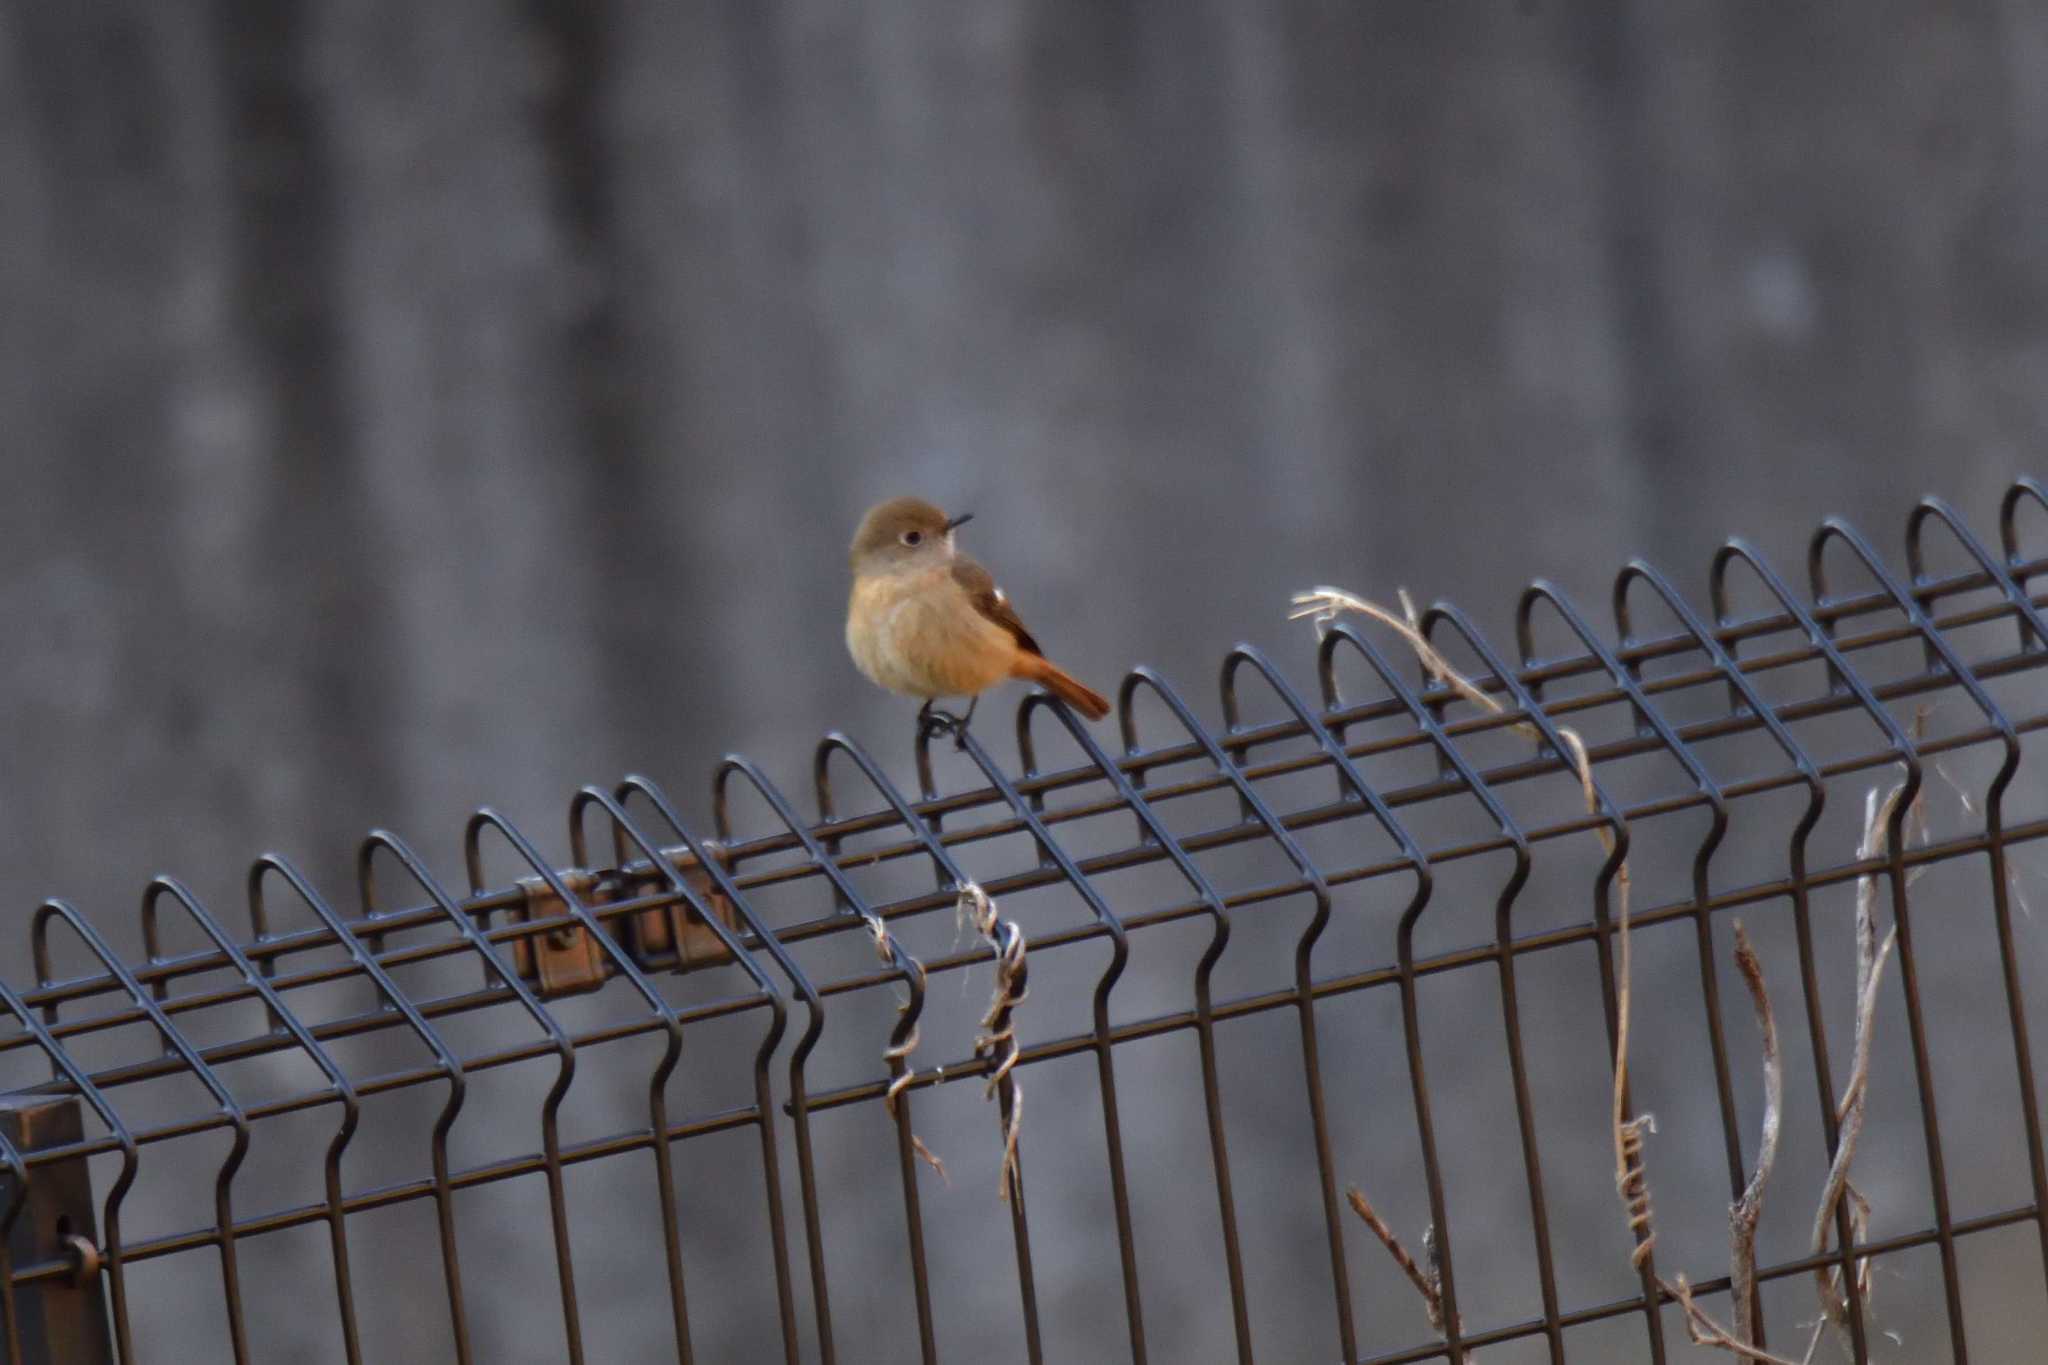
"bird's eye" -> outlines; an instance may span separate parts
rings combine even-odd
[[[923,539],[923,532],[916,530],[911,530],[903,533],[901,537],[902,543],[907,546],[914,547],[920,544]]]

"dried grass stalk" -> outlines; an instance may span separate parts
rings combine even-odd
[[[995,902],[978,884],[969,881],[958,889],[957,915],[968,921],[995,954],[995,977],[990,1006],[981,1021],[981,1030],[975,1041],[975,1054],[995,1059],[985,1090],[986,1097],[999,1098],[1003,1106],[1004,1142],[1000,1195],[1006,1202],[1021,1195],[1021,1174],[1018,1151],[1021,1124],[1022,1090],[1013,1073],[1020,1055],[1014,1029],[1014,1011],[1027,995],[1026,938],[1016,923],[1000,918]]]
[[[1434,1251],[1434,1228],[1425,1233],[1425,1253],[1430,1260],[1427,1268],[1417,1262],[1396,1234],[1367,1199],[1359,1186],[1347,1186],[1346,1194],[1351,1207],[1373,1232],[1423,1300],[1430,1325],[1441,1335],[1445,1330],[1440,1271]],[[1463,1352],[1454,1354],[1454,1361],[1463,1359]],[[1458,1329],[1461,1336],[1464,1329],[1461,1319]]]
[[[892,1078],[884,1097],[885,1108],[892,1120],[898,1117],[901,1094],[912,1084],[913,1074],[907,1060],[919,1045],[920,1031],[913,1023],[907,1031],[894,1036],[882,1053]],[[922,969],[901,959],[885,923],[878,915],[868,912],[864,917],[878,957],[884,964],[917,973],[921,983]],[[909,1137],[915,1154],[936,1172],[943,1181],[950,1184],[945,1165],[913,1131]],[[911,1003],[906,998],[897,1004],[899,1019],[908,1012]]]
[[[1738,926],[1738,957],[1764,1026],[1767,1097],[1765,1147],[1748,1191],[1730,1213],[1738,1257],[1747,1250],[1747,1269],[1736,1271],[1745,1288],[1737,1293],[1739,1335],[1717,1324],[1696,1302],[1683,1275],[1674,1282],[1656,1276],[1654,1284],[1681,1306],[1691,1340],[1767,1365],[1798,1365],[1751,1344],[1754,1273],[1754,1224],[1775,1159],[1781,1111],[1782,1078],[1775,1029],[1759,966]],[[1629,868],[1625,857],[1615,870],[1617,1012],[1611,1120],[1617,1190],[1637,1242],[1630,1259],[1639,1272],[1646,1266],[1656,1239],[1642,1140],[1655,1126],[1650,1115],[1628,1116],[1628,1077],[1632,983]],[[1320,628],[1344,612],[1356,612],[1387,625],[1402,636],[1431,675],[1465,699],[1496,715],[1506,711],[1502,704],[1460,675],[1422,634],[1412,602],[1402,590],[1403,615],[1339,589],[1325,586],[1295,595],[1290,619],[1314,618]],[[1601,804],[1587,747],[1578,732],[1563,726],[1554,728],[1580,781],[1587,811],[1597,816]],[[1424,1288],[1412,1261],[1354,1188],[1353,1204],[1420,1289]],[[1604,822],[1595,831],[1610,857],[1616,848],[1614,831]],[[1515,724],[1515,731],[1537,737],[1541,732],[1528,721]]]
[[[1783,1074],[1776,1024],[1761,965],[1739,918],[1734,924],[1735,959],[1759,1022],[1765,1091],[1765,1102],[1757,1164],[1741,1198],[1730,1208],[1731,1262],[1731,1288],[1735,1318],[1734,1336],[1741,1342],[1753,1344],[1760,1342],[1755,1280],[1755,1237],[1767,1187],[1775,1167],[1782,1123]]]

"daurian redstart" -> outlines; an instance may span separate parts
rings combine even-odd
[[[1037,682],[1090,719],[1099,720],[1110,711],[1107,701],[1047,659],[987,570],[955,547],[954,532],[971,514],[952,517],[922,499],[903,497],[878,504],[863,517],[849,551],[853,578],[846,628],[847,647],[861,672],[879,686],[924,700],[919,721],[930,722],[935,698],[978,695],[1009,677]],[[957,723],[963,727],[973,711],[973,702]]]

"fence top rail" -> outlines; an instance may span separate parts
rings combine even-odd
[[[905,828],[902,810],[886,803],[878,809],[713,845],[740,892],[831,874],[817,858],[748,872],[744,864],[806,849],[806,837],[834,849],[850,838]],[[1527,654],[1513,675],[1552,719],[1630,702],[1630,690],[1618,684],[1542,700],[1544,684],[1608,671],[1598,652],[1584,650],[1552,659]],[[1013,814],[938,829],[948,817],[1006,803],[997,787],[983,786],[902,802],[948,849],[1027,831],[1027,823]],[[1823,646],[1803,644],[1745,656],[1733,652],[1745,641],[1803,630],[1795,615],[1781,611],[1718,620],[1709,632],[1746,678],[1827,658]],[[1254,751],[1305,738],[1309,728],[1292,718],[1230,728],[1218,736],[1253,782],[1331,766],[1327,753],[1308,752],[1262,762],[1248,761]],[[1999,678],[2041,667],[2048,657],[2026,640],[2022,606],[2003,600],[1928,616],[1942,633],[2004,620],[2020,626],[2023,648],[1970,664],[1978,679]],[[678,902],[675,894],[643,889],[664,884],[664,874],[644,857],[597,870],[606,889],[625,888],[640,894],[591,910],[605,921]],[[342,939],[325,924],[255,936],[239,946],[268,970],[281,958],[337,946]],[[1157,770],[1206,760],[1203,743],[1194,739],[1147,748],[1131,744],[1110,759],[1129,779],[1142,783]],[[234,965],[227,951],[203,948],[134,965],[135,978],[151,988]],[[40,981],[22,996],[40,1009],[125,990],[113,971],[91,971],[75,977]],[[1628,668],[1703,650],[1700,637],[1676,631],[1621,643],[1610,654]],[[1806,613],[1824,628],[1899,608],[1889,593],[1873,591],[1817,601]],[[431,926],[445,917],[435,905],[421,904],[374,911],[350,922],[355,931],[384,935]],[[1091,763],[1017,777],[1016,793],[1031,801],[1105,780]],[[1930,603],[1998,586],[1992,574],[1979,569],[1913,579],[1914,599]],[[1320,719],[1336,733],[1406,714],[1399,699],[1330,703]],[[1523,760],[1483,768],[1484,782],[1493,787],[1566,771],[1568,764],[1547,748]],[[1951,671],[1940,666],[1871,686],[1876,698],[1889,702],[1958,686]],[[1831,636],[1828,644],[1845,656],[1922,637],[1911,622]],[[1513,727],[1528,717],[1511,703],[1502,710],[1444,719],[1441,731],[1453,741]],[[1737,713],[1679,726],[1678,737],[1689,745],[1763,729],[1763,718]],[[844,871],[928,853],[922,836],[832,857],[832,870]],[[1839,688],[1772,709],[1782,723],[1858,709],[1858,699]],[[1640,692],[1651,697],[1721,682],[1722,671],[1709,666],[1635,679]],[[1381,794],[1394,808],[1454,796],[1467,788],[1454,772]],[[526,903],[517,886],[487,889],[455,898],[464,913],[485,920]],[[1149,805],[1224,789],[1232,778],[1214,773],[1142,788]],[[1113,794],[1043,809],[1041,819],[1053,826],[1123,810],[1128,803]],[[1345,755],[1360,760],[1428,746],[1431,737],[1420,730],[1345,744]],[[1595,766],[1660,750],[1656,737],[1641,734],[1588,747]],[[492,943],[510,943],[555,932],[575,918],[567,916],[501,925],[486,934]],[[952,906],[950,890],[873,906],[884,918]],[[468,945],[454,939],[379,956],[386,966],[462,952]],[[845,918],[833,916],[776,930],[784,944],[845,928]],[[1968,747],[1993,737],[1986,727],[1917,744],[1928,755]],[[1625,810],[1628,819],[1663,814],[1706,799],[1691,792]],[[1827,777],[1895,762],[1891,751],[1875,751],[1828,765]],[[2019,584],[2048,573],[2048,555],[2024,558],[2014,554],[2006,571]],[[357,972],[349,963],[280,978],[282,986],[308,985]],[[193,996],[185,1008],[253,997],[256,989],[243,984]],[[1250,820],[1190,846],[1198,849],[1263,836]],[[1532,841],[1580,832],[1597,822],[1584,816],[1527,832]],[[1748,794],[1799,780],[1787,773],[1726,789],[1729,795]],[[1457,700],[1451,690],[1425,677],[1421,696],[1438,709]],[[1512,692],[1511,684],[1488,671],[1469,680],[1488,694]],[[1304,826],[1352,813],[1335,807],[1289,817]],[[139,1021],[146,1016],[139,1009],[107,1015],[95,1028]],[[2029,606],[2048,611],[2048,589],[2025,598]],[[679,844],[662,850],[676,860],[694,861]],[[1156,848],[1140,855],[1149,862],[1167,856]],[[827,743],[852,744],[835,732]]]

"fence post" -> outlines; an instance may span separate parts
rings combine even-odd
[[[87,1158],[75,1157],[35,1168],[9,1242],[12,1264],[17,1268],[55,1260],[70,1260],[76,1269],[67,1277],[42,1279],[17,1287],[15,1296],[25,1365],[115,1365],[103,1278],[99,1272],[98,1234]],[[0,1094],[0,1129],[23,1155],[77,1142],[83,1139],[81,1103],[76,1096]]]

